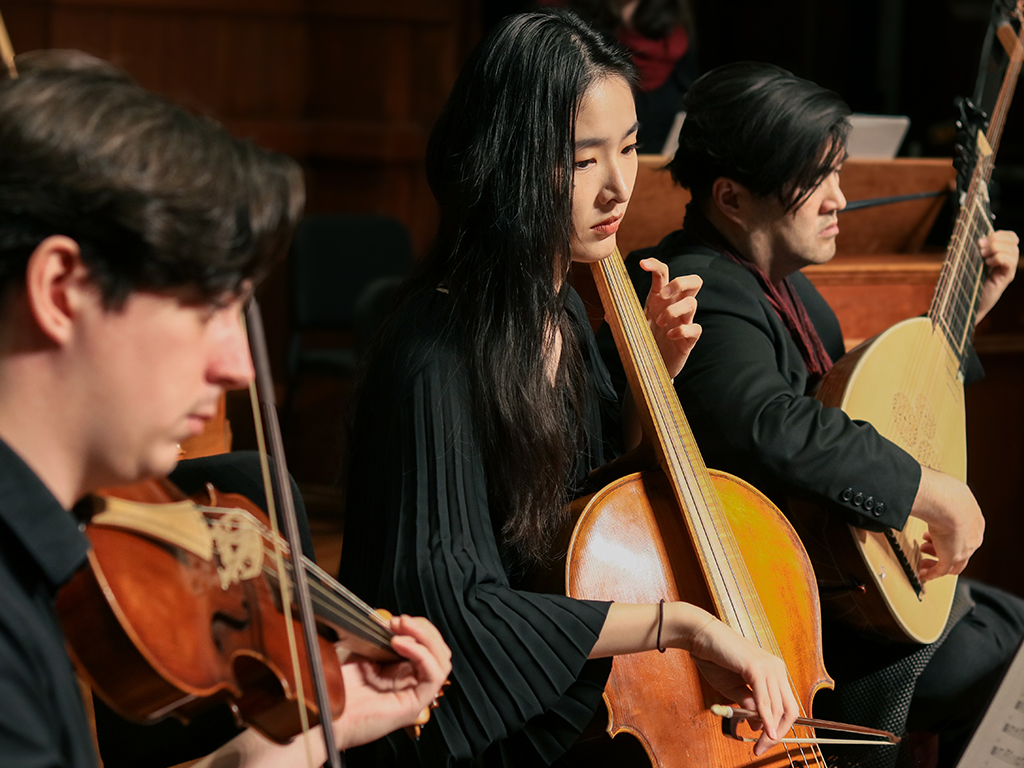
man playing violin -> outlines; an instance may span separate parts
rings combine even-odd
[[[957,479],[925,467],[866,423],[852,420],[839,408],[825,408],[812,394],[815,384],[845,349],[836,316],[799,269],[832,259],[838,232],[837,214],[846,204],[838,178],[846,153],[849,108],[837,95],[772,65],[740,62],[711,71],[689,90],[678,152],[670,166],[675,180],[692,192],[683,228],[629,259],[656,257],[669,265],[670,277],[694,273],[703,277],[699,314],[703,334],[675,385],[707,464],[745,478],[785,509],[787,496],[807,497],[862,529],[901,528],[911,514],[927,522],[930,536],[922,581],[961,571],[981,541],[985,522],[971,490]],[[826,621],[823,630],[826,667],[836,679],[835,695],[815,703],[817,715],[897,731],[904,729],[940,732],[942,765],[952,765],[1024,633],[1024,601],[982,585],[963,582],[944,641],[926,647],[878,641]],[[1013,232],[997,232],[980,242],[987,270],[978,318],[990,309],[1013,278],[1018,258],[1018,238]],[[647,295],[643,276],[634,271],[640,295]]]
[[[222,128],[151,95],[118,70],[81,53],[46,52],[19,58],[20,77],[0,80],[0,487],[0,754],[7,765],[92,766],[97,764],[83,704],[53,606],[55,593],[85,561],[88,544],[69,511],[77,500],[96,489],[169,473],[177,462],[179,441],[204,429],[223,390],[245,386],[254,375],[239,312],[251,289],[285,248],[304,202],[301,175],[294,161],[232,138]],[[406,661],[382,666],[356,657],[343,665],[347,705],[333,728],[341,748],[371,740],[412,722],[437,693],[450,669],[450,653],[437,631],[427,621],[404,616],[393,619],[394,648]],[[305,765],[304,740],[278,746],[249,729],[215,755],[237,765]],[[313,761],[324,762],[322,741],[313,740]]]

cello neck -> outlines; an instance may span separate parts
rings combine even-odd
[[[764,634],[756,628],[758,613],[741,596],[756,593],[729,523],[664,364],[662,358],[617,248],[612,255],[591,265],[593,274],[626,374],[645,436],[653,445],[660,467],[668,478],[690,534],[718,615],[723,621],[748,638]]]

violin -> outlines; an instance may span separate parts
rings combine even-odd
[[[282,542],[286,560],[282,578],[273,561],[274,537],[266,514],[246,497],[218,492],[212,485],[191,499],[165,478],[109,491],[88,499],[92,514],[84,529],[92,547],[85,567],[58,593],[56,608],[76,667],[111,708],[129,719],[148,723],[173,715],[184,721],[216,703],[227,702],[241,725],[251,725],[273,741],[286,743],[303,730],[298,697],[300,688],[291,660],[286,623],[299,623],[297,615],[285,615],[283,606],[296,604],[282,593],[293,590],[296,562],[309,580],[332,720],[344,710],[344,691],[335,643],[375,661],[395,661],[388,620],[303,556],[295,557]],[[303,708],[311,724],[321,721],[307,661],[301,661]]]
[[[87,563],[58,594],[56,608],[75,667],[114,711],[140,722],[153,722],[171,714],[185,721],[214,703],[227,702],[240,724],[252,726],[272,740],[284,744],[316,723],[336,719],[344,709],[344,687],[335,643],[374,661],[389,662],[401,658],[391,648],[390,614],[376,611],[301,554],[301,546],[272,393],[269,362],[258,307],[250,300],[245,317],[257,380],[250,387],[269,515],[242,495],[220,493],[210,485],[196,498],[189,498],[167,480],[154,480],[96,495],[85,531],[92,545]],[[321,728],[330,765],[341,768],[332,728]],[[414,739],[427,721],[435,700],[406,731]],[[275,508],[282,513],[284,539],[277,534]],[[296,639],[304,639],[305,657],[300,659]],[[280,459],[269,464],[268,453]]]

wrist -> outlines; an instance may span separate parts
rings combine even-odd
[[[927,523],[930,528],[946,529],[951,527],[956,523],[952,517],[955,509],[949,504],[950,499],[956,497],[958,481],[951,477],[928,467],[922,466],[920,484],[911,509],[911,515]]]
[[[664,623],[662,633],[662,646],[691,651],[703,631],[713,622],[717,620],[713,614],[697,606],[688,603],[676,602],[664,604]]]

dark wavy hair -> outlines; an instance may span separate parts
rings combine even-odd
[[[285,250],[305,201],[301,171],[293,160],[232,137],[217,123],[191,114],[141,87],[122,71],[105,62],[77,51],[41,51],[18,56],[19,77],[0,79],[0,291],[23,278],[28,258],[43,239],[59,233],[77,241],[84,261],[107,306],[118,308],[134,290],[178,291],[193,300],[206,300],[237,292],[244,280],[259,279]]]
[[[788,212],[798,207],[844,157],[850,126],[850,108],[837,94],[774,65],[754,62],[739,62],[718,67],[695,81],[684,98],[686,117],[680,133],[679,148],[669,167],[675,181],[690,190],[696,202],[706,201],[716,178],[725,177],[741,184],[758,197],[776,196]]]
[[[508,17],[478,46],[464,66],[429,140],[427,159],[428,180],[439,205],[440,219],[437,237],[414,277],[412,290],[432,291],[443,285],[452,296],[451,335],[465,352],[488,480],[492,516],[501,523],[505,542],[527,560],[543,559],[566,502],[566,483],[582,444],[582,358],[565,312],[568,281],[555,278],[569,274],[572,225],[572,187],[576,117],[582,99],[595,80],[618,76],[634,87],[637,76],[625,49],[605,39],[570,11],[544,11]],[[547,375],[549,347],[555,327],[562,332],[562,354],[554,388]]]

